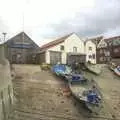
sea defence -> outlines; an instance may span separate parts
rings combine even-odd
[[[12,81],[10,69],[10,65],[8,61],[5,57],[5,52],[4,54],[5,50],[3,49],[5,49],[3,44],[0,44],[0,120],[6,120],[12,108],[13,100],[13,92]]]

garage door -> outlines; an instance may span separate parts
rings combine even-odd
[[[67,59],[67,63],[70,64],[72,64],[74,62],[80,63],[84,63],[86,60],[85,59],[85,55],[68,55]]]
[[[57,64],[59,61],[61,64],[61,52],[51,51],[50,52],[50,64]]]

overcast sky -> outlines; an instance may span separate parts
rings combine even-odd
[[[76,32],[79,36],[83,37],[101,35],[109,36],[120,35],[120,0],[0,0],[0,38],[2,38],[2,32],[7,32],[7,38],[9,38],[20,32],[24,30],[32,39],[40,45],[41,45],[55,38],[72,32]]]

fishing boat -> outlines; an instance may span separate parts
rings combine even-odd
[[[56,75],[60,77],[64,77],[64,79],[68,81],[73,77],[79,79],[83,76],[77,72],[72,70],[72,68],[66,65],[58,64],[56,66],[55,64],[52,68],[52,72],[56,74]]]
[[[88,71],[89,71],[97,75],[101,74],[102,70],[100,65],[96,64],[94,64],[86,63],[85,65]]]
[[[84,78],[85,77],[80,77],[80,79],[74,77],[73,76],[71,80],[69,80],[69,87],[74,97],[80,101],[81,102],[85,104],[85,105],[88,109],[89,110],[92,112],[99,113],[100,109],[101,111],[102,105],[102,96],[99,90],[96,86],[95,81],[91,80],[93,81],[90,81]]]
[[[114,70],[115,73],[119,76],[120,76],[120,66],[117,66]]]
[[[52,67],[52,71],[58,76],[61,77],[61,76],[65,78],[68,82],[69,87],[72,94],[76,98],[80,101],[84,103],[89,110],[93,112],[99,112],[102,107],[102,95],[101,95],[99,90],[96,86],[96,84],[94,80],[91,81],[87,79],[81,74],[73,72],[71,68],[65,65],[57,64],[59,65],[55,65]]]
[[[113,71],[114,71],[117,66],[115,63],[111,62],[109,65],[109,69]]]
[[[61,76],[64,77],[71,74],[72,72],[72,70],[69,66],[61,64],[57,64],[52,67],[52,72],[56,74],[57,76]]]

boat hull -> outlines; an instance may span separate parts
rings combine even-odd
[[[100,100],[99,104],[95,104],[88,102],[87,95],[87,91],[95,84],[92,82],[88,82],[90,83],[85,83],[81,84],[81,83],[76,85],[75,83],[75,85],[70,83],[69,82],[69,87],[73,96],[78,100],[81,101],[79,102],[85,104],[85,105],[89,111],[90,110],[92,112],[99,113],[100,109],[101,111],[102,105],[102,97],[100,92],[97,88],[98,91],[97,91],[99,95],[100,99],[101,97],[101,102]]]
[[[120,76],[120,71],[119,71],[116,69],[118,68],[114,69],[115,74],[119,76]]]
[[[96,65],[86,64],[86,67],[88,71],[93,73],[97,75],[100,75],[102,71],[101,72],[101,67],[98,65]]]

